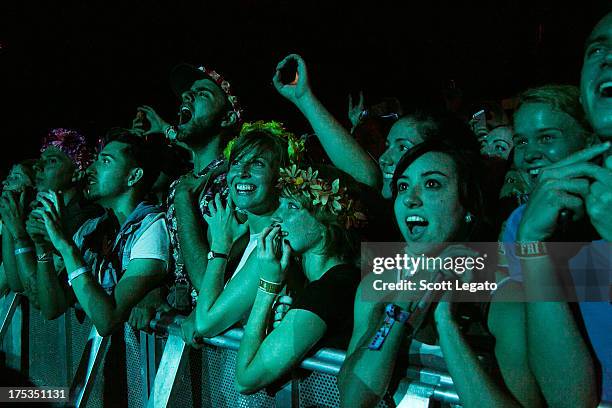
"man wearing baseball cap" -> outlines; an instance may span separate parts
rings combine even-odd
[[[196,276],[197,271],[205,270],[206,256],[210,249],[206,235],[206,224],[202,222],[204,213],[208,212],[208,204],[217,192],[227,196],[226,165],[221,151],[240,126],[242,113],[237,97],[232,94],[230,84],[220,74],[213,70],[181,63],[171,71],[171,85],[175,93],[181,100],[178,115],[178,125],[173,126],[161,119],[151,107],[145,106],[138,108],[140,118],[145,115],[151,126],[145,134],[164,133],[168,139],[185,147],[191,152],[193,159],[193,171],[185,175],[171,185],[168,197],[168,222],[175,265],[175,280],[168,299],[171,306],[183,312],[190,312],[195,296],[193,284],[198,285],[202,277]]]

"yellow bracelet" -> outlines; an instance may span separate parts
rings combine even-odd
[[[268,281],[261,278],[260,277],[259,285],[259,289],[267,293],[274,294],[278,294],[281,292],[283,285],[282,283],[277,283]]]

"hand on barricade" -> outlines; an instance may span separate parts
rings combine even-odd
[[[185,343],[190,346],[194,348],[199,349],[203,347],[203,344],[197,336],[197,333],[195,329],[195,312],[192,312],[183,322],[181,325],[181,335]]]

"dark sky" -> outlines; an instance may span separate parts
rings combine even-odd
[[[112,126],[129,126],[139,104],[150,104],[169,120],[174,120],[178,102],[169,89],[168,76],[171,67],[182,61],[207,65],[225,73],[247,109],[247,119],[282,119],[298,134],[308,128],[295,109],[272,89],[271,78],[277,62],[289,52],[301,53],[306,60],[315,92],[340,120],[346,120],[346,94],[364,89],[367,101],[383,96],[398,96],[414,105],[437,99],[448,80],[453,79],[468,97],[509,97],[525,87],[550,82],[578,83],[583,40],[596,20],[605,13],[605,2],[576,1],[571,4],[555,1],[518,2],[511,0],[479,2],[397,1],[338,2],[317,0],[303,1],[126,1],[28,1],[2,0],[0,7],[0,57],[2,108],[0,127],[5,142],[0,153],[2,171],[15,159],[33,155],[42,135],[52,127],[75,127],[93,139]]]

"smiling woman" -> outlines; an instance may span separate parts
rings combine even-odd
[[[271,217],[278,206],[279,193],[275,187],[279,174],[279,169],[290,161],[298,159],[297,150],[290,148],[295,140],[294,136],[285,130],[279,122],[261,122],[245,123],[239,136],[228,144],[224,153],[230,164],[227,176],[229,191],[228,203],[223,203],[218,196],[209,206],[210,216],[205,216],[208,226],[210,247],[209,260],[199,286],[200,292],[196,308],[183,326],[183,338],[189,343],[193,342],[194,335],[209,337],[217,334],[239,321],[252,305],[257,291],[258,274],[254,251],[257,245],[258,233],[271,223]],[[238,262],[228,282],[224,281],[228,257]],[[249,241],[244,248],[237,244],[238,240]],[[239,221],[237,217],[247,218]]]
[[[590,125],[586,120],[582,106],[579,100],[579,89],[573,86],[565,85],[548,85],[524,91],[519,98],[519,105],[514,115],[514,164],[519,173],[530,183],[529,190],[533,189],[541,169],[546,166],[550,165],[591,144],[594,140]]]

